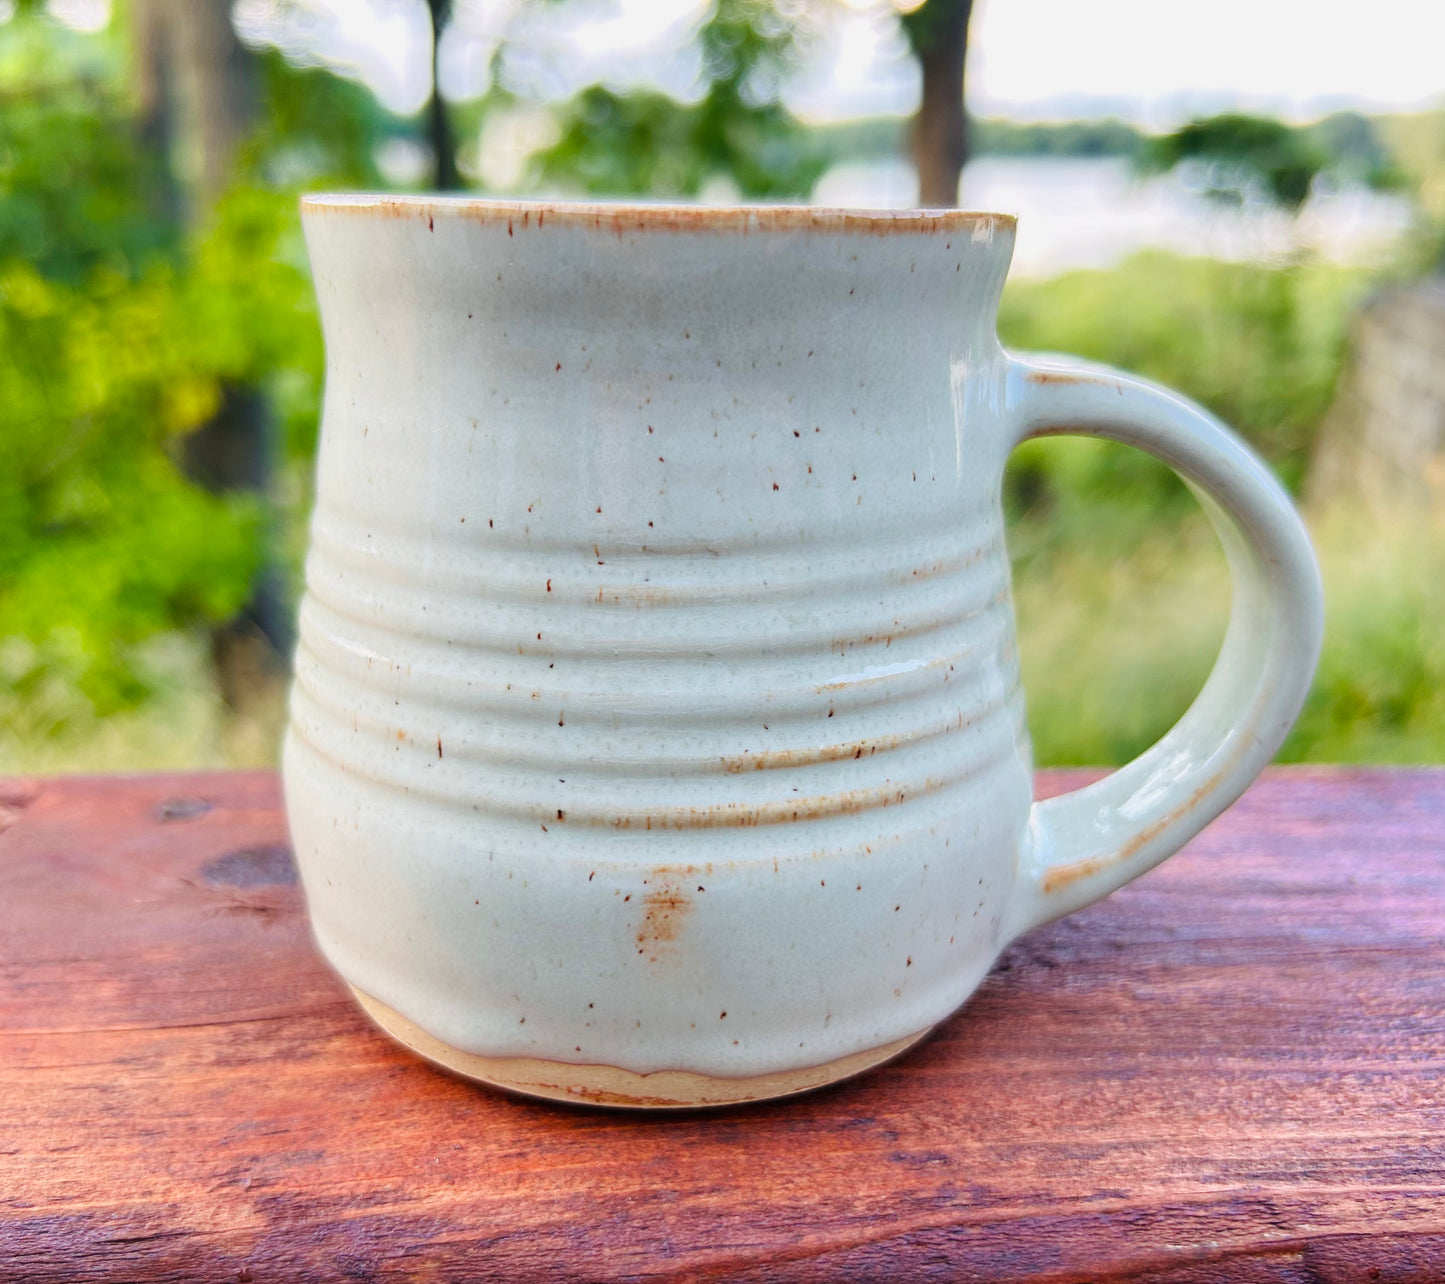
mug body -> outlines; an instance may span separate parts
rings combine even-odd
[[[816,1086],[896,1053],[959,1007],[998,955],[1028,822],[1031,780],[1002,533],[1000,482],[1010,444],[994,315],[1012,247],[1013,221],[996,215],[876,216],[804,210],[535,205],[430,198],[317,197],[302,208],[327,343],[327,387],[285,769],[286,807],[316,937],[326,956],[385,1027],[428,1055],[480,1078],[538,1095],[629,1104],[694,1105],[769,1096]]]

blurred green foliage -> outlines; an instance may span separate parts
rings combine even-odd
[[[747,199],[807,198],[828,159],[817,142],[780,102],[781,88],[794,61],[796,33],[790,22],[767,0],[714,0],[699,30],[698,39],[705,89],[697,103],[680,103],[659,91],[620,92],[603,84],[589,87],[563,105],[558,114],[559,139],[536,157],[538,182],[593,194],[615,196],[696,197],[712,178],[726,179]]]
[[[1440,762],[1445,759],[1445,579],[1445,514],[1403,515],[1382,520],[1379,514],[1338,511],[1323,515],[1313,524],[1326,581],[1326,641],[1316,678],[1300,718],[1281,755],[1285,761],[1362,761],[1382,763]]]
[[[971,142],[976,155],[1091,158],[1114,156],[1134,159],[1142,156],[1147,146],[1147,136],[1134,127],[1119,120],[1056,122],[1015,122],[1003,119],[983,118],[971,124]]]
[[[171,229],[155,217],[153,195],[161,181],[159,164],[145,164],[137,152],[123,94],[118,52],[107,43],[61,29],[39,17],[17,17],[0,27],[0,260],[25,260],[47,278],[75,283],[107,260],[124,268],[133,259],[171,244]]]
[[[189,242],[148,212],[154,165],[138,147],[125,105],[118,58],[105,42],[58,30],[42,18],[21,15],[0,27],[0,93],[16,107],[0,113],[0,406],[5,466],[0,474],[0,700],[5,723],[38,733],[62,731],[73,719],[120,710],[141,701],[154,685],[137,659],[143,643],[159,632],[227,618],[247,599],[260,559],[260,515],[256,502],[207,494],[184,479],[177,461],[180,440],[216,411],[228,383],[288,383],[296,437],[304,437],[319,386],[320,350],[308,277],[301,262],[289,199],[240,188],[219,206],[201,236]],[[78,693],[80,700],[39,699],[61,687]]]
[[[276,49],[255,52],[260,68],[263,100],[259,115],[262,122],[241,162],[239,177],[287,193],[300,185],[377,188],[384,184],[376,163],[377,149],[385,139],[410,137],[408,125],[387,112],[364,86],[318,67],[293,67]]]
[[[1013,453],[1006,485],[1025,682],[1037,761],[1061,764],[1119,763],[1137,754],[1166,731],[1198,692],[1217,652],[1228,616],[1229,594],[1223,555],[1186,488],[1167,467],[1138,451],[1092,438],[1059,437],[1027,442]],[[1014,347],[1075,353],[1137,371],[1181,390],[1215,411],[1265,453],[1287,484],[1298,489],[1341,366],[1348,317],[1365,292],[1381,283],[1378,273],[1315,262],[1279,268],[1144,253],[1109,271],[1074,272],[1049,281],[1011,281],[1001,307],[1000,334]],[[1445,528],[1438,516],[1342,511],[1315,514],[1312,526],[1326,587],[1326,635],[1318,676],[1281,757],[1285,761],[1413,762],[1445,759]]]
[[[1224,559],[1202,515],[1184,512],[1176,520],[1113,521],[1133,538],[1067,537],[1038,515],[1016,520],[1010,531],[1023,672],[1036,760],[1042,763],[1084,765],[1125,762],[1153,742],[1182,714],[1203,684],[1223,636],[1231,601]],[[1300,718],[1279,754],[1283,762],[1440,762],[1445,756],[1445,594],[1445,525],[1439,516],[1401,514],[1390,520],[1369,512],[1343,510],[1312,517],[1311,527],[1326,587],[1326,634],[1319,669]]]
[[[1241,113],[1227,113],[1195,120],[1170,133],[1156,137],[1139,139],[1139,146],[1130,153],[1142,172],[1164,172],[1181,165],[1193,165],[1206,194],[1236,205],[1268,200],[1297,212],[1323,175],[1331,184],[1357,183],[1381,190],[1399,189],[1407,184],[1407,175],[1393,156],[1377,123],[1357,112],[1339,112],[1305,126],[1292,126],[1278,120]]]
[[[1419,129],[1420,116],[1370,117],[1356,111],[1340,111],[1303,126],[1268,121],[1286,138],[1285,151],[1300,151],[1320,162],[1318,171],[1334,183],[1355,182],[1379,189],[1414,188],[1422,178],[1402,161],[1399,152],[1417,140],[1416,153],[1438,143],[1440,128]],[[1144,171],[1168,168],[1184,158],[1176,142],[1161,150],[1161,140],[1120,119],[1020,122],[1002,118],[978,117],[970,122],[970,147],[976,156],[1084,158],[1118,157],[1135,162]],[[906,148],[907,122],[901,118],[885,117],[812,126],[829,157],[851,159],[889,157],[901,154]],[[1229,134],[1210,123],[1209,132]]]
[[[1006,287],[998,322],[1003,342],[1022,349],[1071,353],[1134,371],[1187,393],[1232,425],[1266,455],[1289,486],[1297,488],[1307,466],[1316,428],[1334,393],[1351,310],[1376,278],[1367,270],[1315,262],[1278,268],[1144,251],[1109,271],[1076,271],[1045,281],[1014,280]],[[1016,452],[1010,494],[1019,508],[1047,504],[1072,530],[1095,526],[1108,511],[1167,516],[1188,500],[1187,493],[1168,468],[1148,456],[1093,439],[1071,438],[1027,443]]]
[[[1325,153],[1310,136],[1277,120],[1240,113],[1227,113],[1191,122],[1173,132],[1152,140],[1143,157],[1145,167],[1166,171],[1186,161],[1202,164],[1206,192],[1216,197],[1242,204],[1260,192],[1287,208],[1298,209],[1308,196],[1315,178],[1328,162]]]

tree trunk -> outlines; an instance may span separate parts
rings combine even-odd
[[[241,147],[254,121],[257,95],[255,61],[236,36],[230,19],[231,0],[130,0],[134,87],[140,137],[157,161],[158,188],[154,207],[172,222],[199,225],[236,176]],[[182,461],[188,478],[213,494],[240,490],[266,497],[272,478],[272,450],[265,397],[252,387],[226,386],[220,411],[185,440]],[[265,686],[280,684],[292,637],[290,614],[278,569],[268,556],[243,615],[212,632],[219,688],[229,705],[236,709],[266,696]]]
[[[170,229],[179,226],[183,212],[182,194],[172,169],[170,151],[174,132],[173,27],[167,20],[165,0],[130,0],[133,85],[138,139],[148,164],[148,211],[154,222]]]
[[[462,186],[456,164],[456,148],[446,107],[439,85],[439,52],[443,32],[450,16],[451,0],[427,0],[432,22],[433,37],[432,58],[433,88],[428,110],[428,133],[434,156],[434,180],[436,190],[443,191],[457,190]]]
[[[130,7],[136,96],[142,137],[164,156],[187,197],[185,220],[193,224],[203,217],[234,177],[239,148],[254,120],[256,97],[254,60],[235,35],[231,21],[229,0],[132,0]]]
[[[951,207],[957,204],[960,175],[968,154],[968,133],[964,94],[964,80],[968,27],[973,0],[931,0],[903,18],[905,29],[922,72],[922,98],[913,126],[913,152],[919,176],[919,206],[927,208]]]

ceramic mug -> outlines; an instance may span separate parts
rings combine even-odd
[[[1008,354],[994,331],[1015,225],[1001,214],[543,204],[423,197],[314,196],[302,208],[329,354],[316,503],[284,764],[288,816],[317,942],[381,1027],[426,1056],[471,1077],[534,1096],[635,1106],[697,1106],[788,1095],[856,1073],[905,1050],[961,1006],[1011,939],[1120,887],[1172,853],[1238,796],[1272,756],[1300,708],[1319,650],[1322,608],[1316,565],[1300,520],[1265,466],[1215,418],[1174,393],[1112,370]],[[1035,805],[1003,536],[1001,485],[1008,452],[1026,437],[1067,432],[1114,438],[1158,455],[1202,492],[1226,545],[1234,582],[1233,614],[1216,668],[1193,706],[1157,746],[1093,786]]]

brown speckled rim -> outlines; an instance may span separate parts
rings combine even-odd
[[[481,197],[414,194],[324,193],[302,196],[301,206],[304,213],[332,212],[395,218],[449,218],[541,228],[552,225],[620,231],[647,230],[735,232],[810,231],[859,233],[877,235],[950,232],[986,235],[1014,231],[1017,219],[1009,214],[949,209],[868,210],[792,205],[748,205],[722,206],[629,202],[586,202],[501,200]]]

